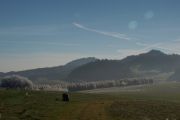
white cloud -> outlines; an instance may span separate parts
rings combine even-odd
[[[151,44],[151,45],[139,42],[135,43],[140,46],[143,46],[143,48],[139,49],[118,49],[117,52],[120,53],[121,57],[123,58],[130,55],[136,55],[147,52],[153,49],[157,49],[161,50],[170,51],[171,50],[172,52],[172,49],[166,48],[167,47],[162,47],[162,43]]]
[[[174,40],[172,41],[175,42],[180,42],[180,37]]]
[[[144,50],[148,49],[152,49],[157,48],[163,44],[161,43],[149,44],[138,42],[136,42],[136,46],[137,45],[145,47],[143,48]]]
[[[78,23],[74,22],[73,25],[76,26],[76,27],[84,30],[93,32],[107,36],[108,36],[120,39],[123,40],[121,39],[126,40],[131,40],[131,38],[125,34],[114,32],[107,32],[103,31],[90,28],[86,27],[85,26]]]
[[[122,58],[132,55],[137,55],[146,51],[142,50],[132,49],[119,49],[116,51],[120,54],[121,58]]]
[[[136,42],[136,45],[143,46],[148,46],[148,44],[140,42]]]
[[[148,44],[139,42],[135,43],[140,46],[141,46],[145,47],[141,50],[145,50],[150,49],[148,50],[153,49],[157,49],[162,50],[168,53],[173,53],[180,54],[180,48],[179,50],[180,42],[178,40],[174,40],[174,41],[160,43],[152,44]]]

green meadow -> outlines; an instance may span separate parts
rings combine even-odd
[[[180,83],[163,83],[161,84],[132,87],[122,88],[110,88],[87,91],[77,92],[73,92],[69,93],[70,97],[70,102],[63,102],[61,99],[62,92],[35,91],[6,90],[2,89],[0,91],[0,120],[180,120]],[[28,92],[28,95],[25,94]]]

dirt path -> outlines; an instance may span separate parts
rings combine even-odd
[[[81,113],[81,117],[80,120],[107,120],[107,118],[106,109],[105,109],[108,104],[104,102],[98,101],[99,102],[94,102],[90,103],[86,106],[84,108]]]
[[[107,115],[106,108],[110,103],[111,102],[105,101],[107,102],[101,101],[91,101],[91,102],[79,104],[80,105],[76,105],[69,107],[69,106],[64,110],[62,116],[61,114],[60,120],[109,120]]]

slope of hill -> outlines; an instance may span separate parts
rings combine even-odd
[[[176,54],[169,55],[157,50],[152,50],[147,53],[145,53],[135,56],[131,56],[126,58],[121,61],[128,66],[134,67],[135,66],[139,66],[139,69],[142,70],[156,70],[164,72],[174,71],[175,69],[180,67],[180,55],[174,55]]]
[[[177,69],[172,76],[170,76],[169,80],[172,81],[178,81],[176,82],[180,81],[180,69]]]
[[[159,75],[163,73],[166,73],[173,72],[178,68],[180,68],[180,55],[169,55],[157,50],[152,50],[147,53],[145,53],[135,56],[129,56],[121,60],[101,60],[81,66],[75,69],[69,74],[67,79],[70,81],[84,81],[84,80],[88,81],[107,80],[117,80],[125,78],[140,77],[150,77]]]
[[[0,72],[0,76],[4,75],[4,73],[2,72]]]
[[[33,81],[34,82],[40,82],[38,83],[42,82],[43,83],[48,82],[52,82],[54,80],[58,81],[59,80],[63,80],[61,81],[65,80],[66,76],[74,69],[77,67],[81,66],[82,65],[87,64],[87,63],[96,61],[98,59],[91,57],[87,58],[84,58],[75,60],[66,64],[67,65],[54,67],[45,68],[41,68],[29,70],[14,72],[10,72],[2,74],[1,73],[1,77],[14,74],[23,76],[27,77]]]
[[[180,55],[174,55],[176,54],[169,55],[157,50],[151,50],[149,52],[137,55],[129,56],[121,60],[99,60],[93,57],[78,59],[66,64],[66,65],[54,67],[45,68],[41,68],[16,72],[0,73],[0,77],[3,77],[9,75],[15,74],[27,77],[33,81],[35,83],[55,83],[61,81],[77,82],[84,81],[90,82],[91,81],[115,80],[134,78],[145,77],[153,77],[157,79],[161,78],[166,79],[174,72],[178,69],[180,68]],[[174,77],[178,75],[178,72],[177,75],[175,73]],[[178,78],[180,78],[179,75]]]
[[[84,65],[73,70],[69,75],[67,79],[67,80],[74,81],[90,81],[107,80],[112,80],[116,79],[129,77],[131,76],[131,72],[130,69],[124,66],[123,65],[120,61],[112,60],[98,60],[98,61]]]

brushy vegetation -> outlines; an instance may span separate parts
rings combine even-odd
[[[27,78],[17,75],[10,75],[12,76],[7,76],[1,79],[0,83],[0,87],[7,88],[13,88],[28,89],[32,89],[33,87],[33,83]]]
[[[65,102],[61,101],[62,93],[60,92],[35,91],[11,90],[6,90],[0,89],[0,111],[2,120],[179,120],[180,118],[180,84],[175,83],[173,84],[166,84],[149,86],[148,88],[144,88],[143,87],[144,91],[132,91],[134,92],[126,91],[121,91],[114,93],[93,94],[81,93],[70,93],[70,102]],[[28,97],[26,94],[28,91]]]

